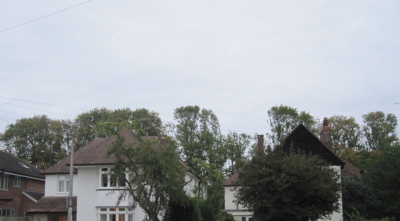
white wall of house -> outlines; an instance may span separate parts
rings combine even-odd
[[[61,177],[68,177],[69,180],[69,174],[46,174],[45,179],[45,196],[68,196],[69,193],[68,190],[63,192],[60,192],[59,189],[59,181]],[[77,185],[77,174],[74,174],[73,179],[74,179],[73,182],[74,183],[73,188],[73,194],[75,197],[78,186]]]

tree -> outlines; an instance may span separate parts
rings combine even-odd
[[[363,129],[364,135],[366,139],[366,146],[371,150],[377,150],[386,146],[392,145],[394,141],[398,140],[395,129],[397,125],[397,117],[393,114],[386,114],[380,111],[375,112],[371,112],[367,114],[363,115],[363,120],[364,124]]]
[[[126,188],[119,197],[120,200],[127,195],[131,196],[133,199],[145,212],[149,221],[158,221],[163,212],[167,210],[169,201],[178,202],[183,198],[183,188],[185,185],[185,175],[186,169],[180,161],[176,145],[172,139],[165,137],[146,137],[136,136],[137,140],[131,143],[126,142],[122,136],[119,136],[110,149],[109,153],[115,156],[117,161],[112,171],[115,176],[125,180]],[[127,180],[125,173],[128,171],[130,175]]]
[[[137,109],[133,111],[131,109],[127,108],[113,110],[109,110],[105,108],[96,109],[80,114],[75,120],[74,124],[77,126],[76,136],[77,140],[76,145],[78,147],[84,146],[98,137],[107,137],[117,133],[122,129],[126,129],[134,131],[137,134],[141,136],[158,136],[162,127],[162,122],[158,113],[143,108],[141,109]]]
[[[336,171],[328,166],[327,163],[316,156],[311,156],[296,152],[284,153],[279,149],[275,149],[273,153],[267,154],[259,153],[247,164],[239,171],[239,178],[238,183],[240,186],[237,195],[238,202],[253,211],[255,219],[259,221],[267,221],[272,220],[276,221],[297,220],[315,220],[320,218],[329,216],[333,211],[338,211],[339,207],[338,199],[340,190],[339,175]]]
[[[270,133],[267,133],[267,136],[270,140],[273,146],[277,146],[280,145],[284,138],[300,123],[301,123],[311,130],[314,133],[318,132],[318,124],[316,119],[308,113],[302,110],[299,114],[298,109],[287,106],[281,105],[279,106],[275,106],[269,109],[267,113],[268,113],[269,120],[268,121],[271,131]]]
[[[62,121],[54,120],[49,119],[45,114],[40,116],[35,116],[32,118],[24,118],[20,119],[14,124],[10,124],[1,138],[5,145],[7,151],[8,151],[17,157],[28,162],[33,165],[43,170],[56,163],[66,156],[66,145],[64,138],[66,131],[61,127]]]
[[[378,201],[375,211],[379,213],[375,218],[391,217],[395,217],[397,221],[400,220],[400,193],[399,189],[400,185],[400,160],[400,146],[398,145],[396,146],[391,146],[383,148],[377,154],[375,160],[370,160],[363,176],[363,178],[369,188],[371,188]]]
[[[360,163],[357,154],[365,148],[361,145],[362,135],[360,125],[356,121],[354,117],[347,117],[340,115],[336,115],[329,118],[329,125],[332,129],[332,142],[333,146],[332,147],[336,154],[348,160],[352,163],[356,163],[356,164]]]
[[[229,176],[232,175],[238,171],[247,161],[247,157],[245,156],[246,152],[250,149],[251,140],[251,136],[247,135],[248,134],[232,132],[224,136],[224,143],[227,153],[227,167],[225,170],[225,175]]]

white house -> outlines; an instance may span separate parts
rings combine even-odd
[[[316,155],[330,163],[331,167],[335,169],[341,176],[345,175],[360,176],[359,170],[349,163],[337,156],[332,150],[332,146],[331,129],[328,125],[326,117],[323,124],[323,128],[320,133],[320,139],[315,136],[315,135],[302,125],[297,126],[286,138],[282,145],[284,150],[288,151],[292,148],[299,149],[304,152]],[[235,173],[224,182],[225,198],[225,209],[222,211],[233,215],[236,221],[253,221],[252,213],[246,208],[234,202],[236,201],[235,193],[241,187],[237,184],[238,178],[238,173]],[[343,221],[342,207],[339,212],[334,212],[328,220],[337,221]],[[259,148],[263,148],[263,139],[260,143],[260,136],[259,138]],[[339,202],[341,208],[342,206],[342,200],[340,197]]]
[[[113,155],[107,156],[108,149],[112,143],[116,140],[116,135],[108,138],[103,138],[97,139],[75,152],[74,159],[74,166],[75,172],[73,180],[73,196],[75,196],[74,209],[73,207],[74,220],[81,221],[124,221],[143,220],[145,216],[144,212],[138,205],[134,210],[132,207],[133,200],[128,196],[117,205],[117,201],[119,194],[123,189],[114,179],[110,179],[110,170],[116,161]],[[70,159],[68,157],[43,172],[46,178],[45,195],[30,211],[32,217],[32,221],[65,221],[67,216],[66,199],[68,194],[69,176],[69,165]],[[185,179],[190,182],[185,187],[186,192],[190,192],[195,187],[199,185],[200,181],[186,166],[187,171]],[[136,140],[134,134],[128,131],[124,131],[120,133],[125,139],[126,142],[132,142]],[[181,165],[185,166],[183,161]]]

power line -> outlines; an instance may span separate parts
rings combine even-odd
[[[63,9],[40,17],[23,23],[7,28],[2,30],[0,30],[0,34],[1,33],[17,28],[21,26],[23,26],[27,24],[32,23],[39,20],[49,17],[54,15],[71,9],[88,3],[92,1],[93,0],[88,0],[88,1],[66,8]]]
[[[50,106],[65,108],[72,109],[76,110],[87,111],[87,110],[79,108],[64,106],[52,104],[45,103],[33,101],[26,100],[14,98],[12,98],[0,96],[0,98],[4,98],[5,99],[21,101],[25,102],[38,104]]]
[[[0,102],[1,103],[13,106],[26,108],[29,109],[40,111],[42,111],[55,114],[67,116],[72,117],[76,117],[74,116],[65,114],[54,112],[43,110],[29,107],[25,106],[12,104],[4,102]]]

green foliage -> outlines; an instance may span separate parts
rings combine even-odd
[[[366,139],[366,146],[371,150],[378,150],[388,146],[392,145],[394,141],[399,140],[396,134],[397,118],[394,114],[386,114],[380,111],[376,111],[363,115],[363,119],[364,123],[363,129],[364,135]]]
[[[141,136],[157,136],[161,134],[162,122],[158,113],[150,111],[146,109],[137,109],[133,111],[128,108],[113,110],[109,110],[105,108],[98,109],[94,109],[88,112],[80,114],[75,120],[75,124],[77,127],[76,135],[77,139],[76,146],[81,147],[99,137],[107,137],[111,135],[116,134],[123,129],[131,130]]]
[[[186,196],[185,195],[183,202],[178,202],[170,201],[167,213],[166,212],[165,220],[168,221],[201,221],[201,212],[199,208],[199,199]]]
[[[255,219],[261,221],[278,220],[293,220],[316,219],[328,216],[334,211],[339,209],[338,199],[339,199],[340,184],[338,182],[339,176],[337,172],[329,167],[326,163],[316,156],[310,156],[299,153],[292,152],[288,154],[279,151],[279,149],[270,154],[259,154],[255,157],[239,171],[239,183],[241,184],[237,196],[238,202],[253,211]]]
[[[376,219],[375,218],[369,219],[362,217],[358,211],[353,212],[355,213],[350,214],[348,219],[346,220],[351,221],[394,221],[393,219],[385,217],[386,218]]]
[[[184,180],[186,169],[180,162],[179,156],[176,151],[176,146],[173,140],[167,138],[155,137],[144,137],[136,136],[137,140],[131,143],[126,142],[122,136],[113,143],[108,153],[115,156],[117,161],[113,169],[113,173],[118,177],[123,177],[127,170],[131,174],[130,179],[126,181],[126,191],[120,195],[120,200],[128,194],[133,198],[134,202],[137,202],[147,215],[150,221],[158,221],[158,215],[167,209],[169,200],[179,203],[183,196],[183,187],[186,185]]]
[[[364,149],[360,142],[361,142],[361,136],[362,134],[360,125],[356,121],[354,117],[348,117],[340,115],[336,115],[329,118],[329,125],[332,129],[332,140],[334,151],[338,154],[342,156],[351,152],[346,150],[346,148],[358,152]]]
[[[279,146],[284,139],[295,127],[301,123],[308,128],[313,132],[318,132],[318,127],[317,120],[307,112],[303,111],[299,113],[297,109],[287,106],[281,105],[279,106],[274,106],[268,110],[268,115],[269,119],[268,122],[272,132],[268,133],[267,132],[267,136],[270,140],[273,146]]]
[[[245,156],[245,152],[249,149],[251,141],[251,136],[248,135],[243,133],[240,134],[235,132],[231,132],[225,136],[224,139],[224,143],[227,153],[227,162],[228,166],[225,170],[225,175],[229,176],[235,173],[247,162],[247,158]]]
[[[58,162],[58,161],[66,156],[66,141],[63,139],[67,132],[61,127],[62,121],[52,120],[44,115],[36,116],[32,118],[24,118],[17,120],[17,122],[8,126],[4,134],[1,138],[5,145],[6,150],[23,160],[27,161],[33,165],[43,170]]]
[[[234,217],[232,217],[234,216],[230,214],[226,214],[223,220],[224,221],[235,221]]]
[[[386,147],[377,155],[375,160],[370,160],[366,168],[366,171],[363,178],[368,186],[373,190],[378,202],[376,208],[376,210],[378,213],[376,217],[396,217],[397,220],[400,220],[400,193],[399,189],[400,185],[400,160],[400,146],[394,146],[392,147]]]

